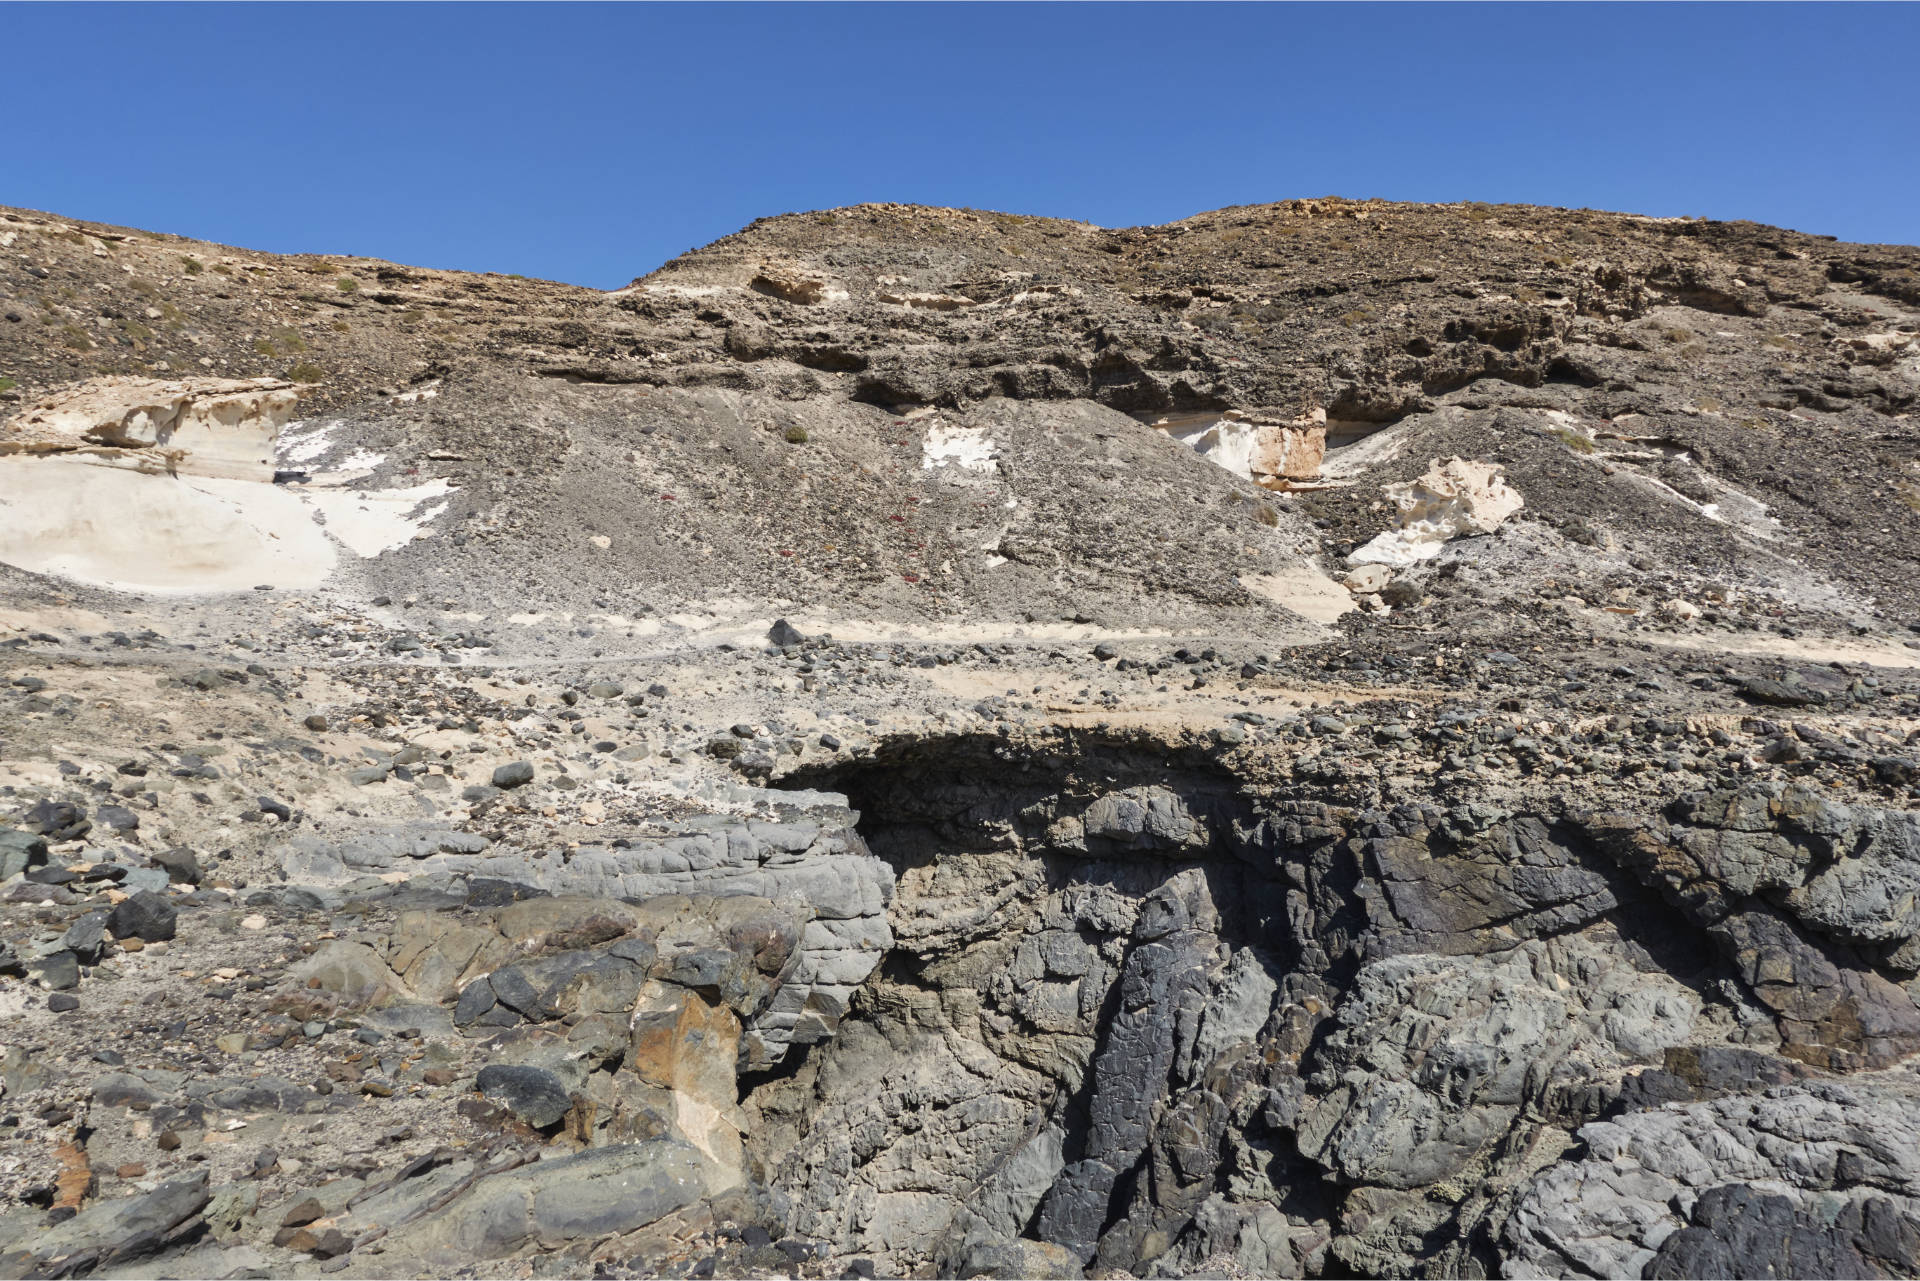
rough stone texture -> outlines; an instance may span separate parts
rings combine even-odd
[[[1764,1275],[1846,1276],[1901,1275],[1913,1267],[1920,1173],[1920,1110],[1909,1072],[1888,1081],[1779,1087],[1757,1094],[1623,1116],[1581,1127],[1589,1155],[1544,1171],[1523,1187],[1505,1230],[1509,1276],[1645,1275],[1653,1276]]]
[[[535,1243],[549,1250],[577,1241],[634,1232],[700,1200],[709,1191],[704,1164],[696,1152],[682,1144],[663,1141],[605,1147],[485,1177],[429,1218],[399,1234],[392,1251],[430,1267],[452,1267],[462,1261],[498,1258]]]
[[[59,1224],[33,1232],[24,1240],[9,1242],[0,1257],[0,1266],[13,1275],[71,1275],[109,1266],[137,1263],[169,1247],[168,1235],[190,1221],[211,1199],[205,1173],[164,1184],[150,1192],[117,1200],[98,1203]]]
[[[36,403],[0,425],[0,455],[77,453],[85,460],[175,474],[183,473],[240,479],[270,480],[275,434],[294,414],[300,392],[292,382],[271,378],[250,379],[196,378],[174,381],[109,377],[95,380]]]
[[[1505,207],[1318,200],[1243,208],[1138,230],[881,204],[765,220],[612,293],[328,256],[276,256],[0,210],[0,419],[42,402],[139,404],[200,361],[246,379],[259,407],[313,380],[246,479],[152,475],[167,409],[82,417],[52,455],[7,457],[9,566],[0,567],[0,1239],[10,1270],[131,1275],[1077,1276],[1912,1275],[1915,1061],[1920,1052],[1920,671],[1914,504],[1920,501],[1920,258],[1747,224]],[[139,494],[192,495],[194,555],[160,564],[127,534],[167,526]],[[1356,565],[1402,509],[1437,535],[1401,565]],[[249,555],[216,515],[242,499],[259,521]],[[166,571],[165,596],[106,589],[128,569]]]

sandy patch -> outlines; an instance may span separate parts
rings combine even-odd
[[[335,550],[298,497],[278,487],[243,480],[157,477],[124,470],[52,461],[0,466],[0,559],[24,569],[122,590],[172,594],[245,590],[262,583],[297,590],[319,586],[335,565]]]
[[[1719,634],[1703,635],[1662,636],[1639,634],[1636,639],[1668,648],[1777,657],[1806,662],[1859,664],[1898,668],[1920,668],[1920,651],[1906,648],[1899,642],[1828,638],[1732,637]]]
[[[326,533],[363,558],[371,558],[400,547],[423,535],[424,527],[447,508],[444,498],[455,488],[444,479],[437,479],[405,489],[370,491],[301,489],[298,496],[324,516]]]
[[[1331,624],[1343,615],[1357,609],[1348,590],[1308,564],[1304,562],[1275,573],[1241,576],[1238,581],[1246,590],[1316,623]]]

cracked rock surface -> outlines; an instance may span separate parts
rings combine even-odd
[[[14,209],[0,212],[0,1274],[24,1276],[1909,1277],[1920,1255],[1920,252],[1740,224],[1490,205],[1324,200],[1236,208],[1139,229],[887,204],[768,218],[611,292],[324,255],[276,256]]]

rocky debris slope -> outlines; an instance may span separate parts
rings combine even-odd
[[[1759,227],[1545,209],[1288,201],[1127,231],[969,211],[876,205],[766,220],[611,293],[326,256],[276,257],[12,210],[0,221],[0,977],[0,1272],[39,1276],[1908,1276],[1920,1234],[1911,1152],[1920,1045],[1920,637],[1915,636],[1916,254]]]
[[[0,370],[24,399],[96,373],[271,375],[308,380],[310,426],[354,446],[368,487],[444,483],[459,489],[423,538],[388,551],[371,594],[425,593],[487,612],[582,610],[662,618],[743,595],[879,619],[1093,620],[1207,630],[1281,606],[1246,582],[1334,563],[1387,526],[1380,487],[1405,483],[1445,456],[1503,465],[1540,547],[1521,575],[1531,591],[1556,579],[1546,562],[1616,555],[1629,588],[1647,581],[1635,562],[1691,569],[1705,586],[1783,592],[1840,627],[1920,610],[1909,573],[1920,462],[1911,413],[1920,385],[1914,249],[1849,245],[1768,227],[1507,206],[1423,206],[1327,199],[1223,210],[1164,227],[1121,230],[971,211],[876,205],[764,220],[611,293],[327,256],[277,257],[9,212],[0,276]]]

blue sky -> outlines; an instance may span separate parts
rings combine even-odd
[[[1209,208],[1301,196],[1525,202],[1764,221],[1853,240],[1920,243],[1920,158],[1912,84],[1920,58],[1920,5],[695,5],[1,5],[0,203],[270,250],[355,253],[432,266],[511,272],[610,288],[763,215],[879,200],[961,205],[1125,225],[1167,221]]]

